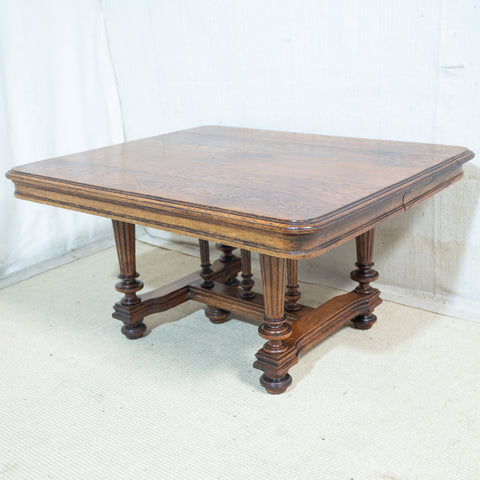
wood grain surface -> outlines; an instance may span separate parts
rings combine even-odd
[[[266,131],[240,128],[205,126],[15,167],[6,175],[16,183],[16,196],[22,198],[167,230],[261,252],[289,257],[313,257],[357,235],[461,178],[463,163],[474,156],[467,148],[459,147]]]

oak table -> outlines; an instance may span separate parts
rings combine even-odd
[[[213,126],[204,126],[20,166],[9,171],[6,176],[15,183],[15,195],[19,198],[112,218],[120,268],[120,281],[115,288],[125,296],[114,307],[113,317],[123,322],[122,332],[129,340],[141,337],[146,329],[143,319],[148,315],[169,309],[191,299],[206,304],[206,315],[214,323],[224,322],[232,311],[260,320],[259,334],[267,341],[256,355],[255,367],[263,371],[260,381],[269,393],[283,393],[292,381],[288,369],[298,361],[297,357],[350,320],[357,329],[369,329],[376,320],[373,310],[381,303],[380,292],[370,284],[378,278],[372,262],[374,228],[380,223],[438,192],[463,177],[462,164],[473,157],[473,153],[462,147],[348,138]],[[144,295],[136,294],[143,286],[135,266],[135,224],[199,238],[202,270]],[[358,284],[353,291],[336,297],[316,308],[301,305],[297,279],[297,261],[317,256],[355,237],[356,241],[356,268],[350,275]],[[264,294],[254,292],[250,258],[252,251],[259,253]],[[211,265],[209,257],[209,241],[216,242],[222,256]],[[240,248],[240,259],[232,253],[235,248]]]

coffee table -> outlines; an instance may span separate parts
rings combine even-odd
[[[206,304],[206,316],[214,323],[225,322],[231,311],[260,320],[259,334],[267,341],[256,355],[254,366],[264,372],[260,382],[270,394],[283,393],[293,380],[288,372],[300,355],[350,320],[356,329],[368,329],[377,321],[373,311],[381,303],[380,292],[370,284],[378,278],[372,259],[375,226],[438,192],[463,177],[462,164],[473,157],[473,153],[462,147],[348,138],[214,126],[204,126],[24,165],[10,170],[6,176],[15,183],[18,198],[112,218],[120,268],[119,281],[115,288],[125,296],[114,306],[113,317],[123,322],[122,332],[129,339],[142,338],[146,329],[144,317],[167,310],[191,299]],[[135,224],[151,227],[199,238],[202,270],[144,295],[137,294],[142,288],[135,262]],[[336,297],[316,308],[301,305],[297,276],[297,261],[317,256],[355,237],[356,241],[356,269],[349,275],[358,284],[353,291]],[[263,294],[255,292],[251,269],[251,251],[259,253]],[[209,241],[216,242],[222,256],[211,265],[209,256]],[[235,248],[241,249],[239,258],[232,253]]]

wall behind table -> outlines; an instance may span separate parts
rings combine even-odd
[[[128,140],[204,124],[217,124],[338,135],[465,145],[480,154],[480,62],[475,48],[480,44],[480,4],[479,0],[386,2],[378,0],[361,1],[213,0],[208,1],[54,0],[39,2],[0,0],[0,164],[3,173],[14,165],[124,141],[122,119]],[[480,269],[480,158],[467,165],[465,180],[377,229],[376,260],[385,296],[474,319],[480,310],[476,274]],[[111,234],[108,220],[13,199],[13,184],[0,175],[0,277]],[[351,242],[312,261],[300,263],[302,279],[349,288],[348,272],[353,268],[354,246]]]
[[[50,0],[42,2],[17,0],[13,1],[0,1],[0,247],[0,278],[32,266],[103,237],[112,235],[110,221],[101,218],[14,199],[12,182],[3,177],[6,171],[16,165],[120,142],[124,140],[118,96],[108,48],[101,6],[97,0]]]
[[[117,76],[127,140],[205,124],[217,124],[349,136],[464,145],[480,154],[480,63],[477,49],[480,44],[480,2],[472,0],[452,1],[410,0],[402,2],[366,1],[270,0],[152,1],[103,0],[113,63]],[[466,169],[465,180],[377,229],[376,262],[381,274],[381,284],[387,297],[441,311],[478,319],[480,308],[477,278],[480,267],[480,164],[478,156]],[[301,278],[350,289],[348,273],[353,267],[355,243],[351,242],[316,259],[301,263]],[[150,235],[190,241],[186,238],[148,230]]]

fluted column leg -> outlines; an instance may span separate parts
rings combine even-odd
[[[284,298],[286,263],[285,259],[260,254],[260,260],[265,308],[264,322],[259,328],[259,335],[267,340],[263,347],[257,354],[257,361],[254,366],[264,371],[259,381],[270,394],[279,394],[284,392],[293,381],[288,372],[290,366],[282,362],[289,348],[283,341],[291,335],[291,327],[286,321],[284,309]]]
[[[356,243],[357,261],[355,264],[357,269],[351,272],[351,278],[359,283],[354,292],[360,295],[368,295],[374,290],[370,283],[376,281],[379,276],[378,272],[373,269],[374,264],[372,260],[373,255],[374,237],[375,230],[371,229],[356,238]],[[357,316],[352,321],[355,328],[360,329],[370,329],[377,319],[372,310],[368,313]]]
[[[287,311],[297,311],[301,309],[301,305],[297,303],[301,296],[300,292],[298,289],[298,261],[294,259],[287,259],[287,282],[286,293],[285,297],[287,302],[285,307]]]
[[[208,241],[199,239],[199,242],[201,263],[201,267],[200,276],[204,279],[200,287],[210,289],[214,287],[214,282],[208,277],[212,272],[210,260],[209,243]]]
[[[236,248],[224,244],[216,243],[216,249],[222,252],[220,257],[220,261],[226,264],[231,263],[237,258],[231,252]],[[238,286],[239,283],[237,277],[236,273],[226,280],[225,284],[233,286]]]
[[[245,249],[241,249],[241,257],[242,279],[240,283],[244,291],[242,292],[241,297],[244,299],[251,299],[255,297],[255,294],[252,289],[255,283],[252,278],[251,263],[251,252]]]
[[[139,275],[136,271],[135,246],[135,225],[119,221],[113,220],[113,227],[115,238],[120,270],[118,277],[121,281],[116,284],[116,290],[124,294],[120,303],[128,310],[141,302],[141,299],[137,297],[136,292],[143,288],[143,282],[136,280]],[[131,322],[125,318],[121,331],[129,339],[136,339],[142,336],[146,330],[146,326],[142,319]]]
[[[209,242],[205,240],[199,240],[201,261],[201,270],[200,275],[204,280],[201,285],[202,288],[210,289],[214,287],[214,282],[208,277],[212,272],[210,261],[209,246]],[[205,311],[206,317],[213,323],[217,324],[224,323],[228,318],[231,312],[221,309],[214,305],[208,305]],[[230,252],[231,257],[224,262],[232,261],[233,257]]]

